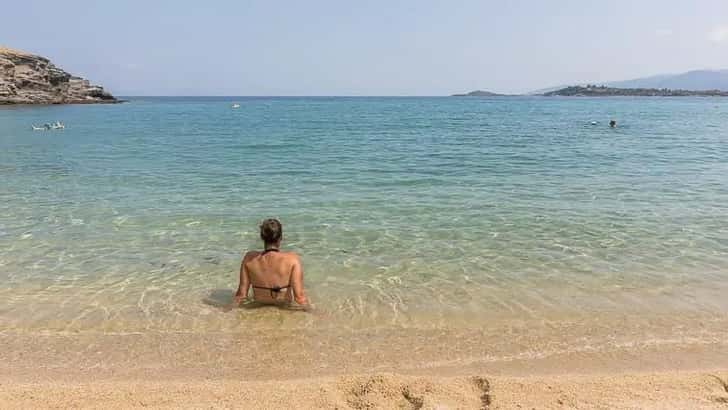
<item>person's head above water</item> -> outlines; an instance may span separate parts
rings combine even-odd
[[[260,225],[260,236],[266,246],[271,245],[279,245],[282,238],[283,228],[282,230],[282,225],[278,220],[273,218],[269,218],[264,220]]]

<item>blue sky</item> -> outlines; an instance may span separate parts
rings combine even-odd
[[[728,68],[728,0],[658,0],[444,1],[243,1],[42,1],[26,0],[3,3],[0,44],[47,56],[64,69],[86,77],[119,95],[442,95],[475,89],[503,92],[522,92],[555,85],[616,80],[703,68]]]

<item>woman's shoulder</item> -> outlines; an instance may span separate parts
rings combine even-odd
[[[300,260],[300,256],[296,252],[292,251],[281,251],[280,254],[287,259],[299,261],[297,260]]]
[[[255,250],[251,250],[244,253],[243,260],[244,262],[252,259],[260,255],[262,252]]]

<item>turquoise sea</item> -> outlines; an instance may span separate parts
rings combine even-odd
[[[569,346],[595,346],[592,337],[608,342],[618,322],[623,339],[673,340],[682,328],[693,337],[715,340],[727,330],[709,324],[728,315],[728,116],[728,100],[708,98],[362,98],[291,97],[139,98],[120,105],[0,107],[0,332],[235,332],[244,328],[449,329],[483,329],[515,323],[537,329],[554,340],[565,336],[559,324],[570,323]],[[287,312],[274,308],[221,312],[236,285],[241,253],[259,247],[256,223],[267,217],[279,217],[284,225],[284,247],[302,254],[307,289],[319,316]],[[66,130],[31,131],[31,124],[64,121]],[[618,121],[617,129],[608,128],[610,118]]]

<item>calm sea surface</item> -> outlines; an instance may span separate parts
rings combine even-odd
[[[580,337],[594,333],[594,323],[620,323],[654,336],[701,320],[704,338],[717,337],[707,322],[726,318],[728,282],[728,100],[705,98],[521,98],[135,98],[123,105],[0,107],[0,332],[235,332],[241,328],[484,329],[504,323],[540,325],[547,323],[582,323]],[[272,215],[284,222],[284,247],[302,253],[306,286],[320,316],[266,309],[220,311],[236,286],[241,252],[258,247],[257,222]],[[32,132],[31,125],[63,120],[66,130]],[[615,130],[606,125],[612,117],[619,122]]]

